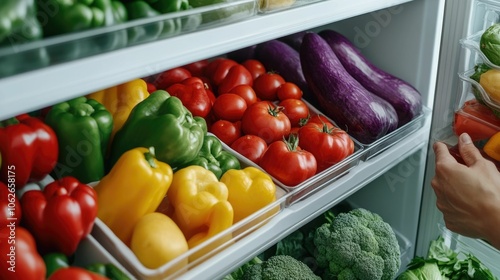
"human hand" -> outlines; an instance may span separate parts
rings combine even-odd
[[[500,249],[500,173],[492,162],[483,158],[479,150],[474,146],[468,134],[463,133],[459,138],[459,152],[466,165],[460,163],[450,154],[446,144],[439,142],[434,143],[435,161],[435,175],[431,182],[437,197],[436,206],[443,214],[446,227],[450,230],[466,236],[488,240],[494,246]]]

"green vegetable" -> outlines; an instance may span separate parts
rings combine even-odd
[[[53,175],[57,178],[61,178],[67,176],[73,176],[83,183],[88,183],[100,180],[105,175],[105,166],[104,160],[109,142],[113,126],[113,119],[111,114],[104,106],[95,100],[84,97],[80,97],[54,105],[50,110],[46,117],[45,121],[55,132],[58,139],[59,151],[58,162],[53,171]]]
[[[436,262],[442,274],[452,280],[459,279],[488,280],[497,280],[497,279],[488,268],[483,265],[481,261],[471,254],[462,252],[456,252],[450,249],[444,242],[444,238],[440,235],[437,239],[432,241],[429,249],[428,260]]]
[[[398,276],[397,280],[446,280],[447,278],[441,275],[441,271],[439,269],[438,265],[434,262],[429,262],[424,259],[420,257],[415,257],[408,265],[407,270]]]
[[[231,273],[225,276],[222,280],[241,280],[246,270],[255,264],[259,264],[262,263],[262,260],[257,256],[247,262]]]
[[[146,24],[129,28],[128,33],[129,44],[133,44],[150,41],[160,38],[166,38],[178,34],[183,31],[195,29],[201,22],[201,15],[191,15],[180,18],[175,17],[161,21],[156,21]],[[183,11],[191,8],[187,0],[161,0],[157,1],[151,0],[136,0],[125,4],[127,11],[129,20],[154,17],[167,13],[171,13]]]
[[[321,278],[313,273],[313,272],[307,265],[296,259],[290,256],[285,255],[271,256],[268,260],[253,265],[245,270],[242,280],[288,280],[292,279],[311,280],[320,280]]]
[[[0,7],[0,44],[8,43],[13,44],[21,43],[41,38],[42,36],[42,29],[39,22],[36,17],[37,12],[34,0],[2,0]]]
[[[494,64],[500,66],[500,24],[497,23],[492,25],[485,30],[481,36],[480,41],[480,49],[487,58]]]
[[[98,263],[87,266],[86,269],[88,270],[104,276],[105,276],[111,280],[130,280],[130,278],[123,272],[117,267],[113,264],[111,263],[102,264],[104,263]]]
[[[398,271],[401,263],[400,256],[400,249],[395,234],[389,224],[383,221],[380,216],[365,209],[358,208],[346,213],[341,213],[335,217],[331,223],[326,223],[319,227],[314,234],[315,256],[318,266],[325,269],[325,274],[322,279],[336,279],[340,280],[347,279],[372,280],[376,279],[389,280],[393,279]]]
[[[46,278],[47,278],[57,270],[61,268],[69,267],[69,263],[68,259],[66,255],[62,253],[49,253],[45,255],[44,254],[43,258],[46,268]]]
[[[235,156],[228,152],[223,150],[221,142],[217,137],[210,135],[206,135],[204,138],[202,147],[196,158],[183,165],[182,167],[186,167],[192,165],[198,165],[203,167],[211,171],[220,179],[225,172],[230,169],[241,169],[240,162]]]
[[[204,138],[207,132],[207,128],[205,120],[200,117],[194,117],[183,105],[181,101],[177,97],[171,96],[165,90],[159,90],[152,93],[145,99],[136,105],[131,112],[127,120],[121,129],[116,133],[111,146],[111,151],[109,167],[113,166],[120,156],[127,151],[136,147],[154,147],[157,159],[168,164],[174,169],[196,158],[203,145]]]
[[[127,21],[127,13],[125,7],[120,1],[112,0],[37,0],[38,10],[46,12],[45,23],[43,26],[45,35],[50,36],[63,34],[105,26],[109,26]]]

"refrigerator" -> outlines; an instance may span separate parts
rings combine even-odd
[[[431,144],[442,137],[442,129],[452,126],[458,98],[463,94],[464,84],[457,74],[472,68],[478,56],[460,44],[461,40],[485,28],[489,16],[483,3],[500,5],[499,1],[459,0],[363,0],[355,1],[341,0],[307,1],[298,0],[295,6],[273,11],[262,11],[224,23],[185,32],[163,39],[103,49],[86,54],[79,54],[54,63],[46,62],[38,57],[31,59],[32,53],[54,50],[56,46],[71,48],[69,43],[78,44],[89,38],[99,38],[99,31],[84,32],[59,42],[57,38],[22,47],[4,48],[0,54],[5,67],[9,69],[9,57],[22,56],[27,69],[5,71],[0,80],[0,119],[4,120],[15,115],[40,109],[74,97],[80,96],[136,78],[149,76],[171,68],[204,59],[222,56],[233,51],[302,31],[336,30],[348,37],[375,66],[410,83],[421,93],[424,109],[418,125],[390,142],[370,158],[359,162],[346,173],[332,181],[322,182],[322,186],[302,199],[289,204],[265,224],[242,236],[238,240],[187,271],[177,275],[174,279],[219,279],[327,210],[345,201],[379,214],[397,233],[404,248],[401,269],[405,267],[414,256],[426,256],[431,241],[445,233],[447,243],[453,249],[463,249],[473,253],[500,278],[500,252],[483,241],[460,236],[444,230],[442,216],[435,204],[436,200],[430,182],[434,174],[434,157]],[[98,258],[92,250],[84,250],[84,259]],[[122,29],[109,27],[104,32],[118,34]]]

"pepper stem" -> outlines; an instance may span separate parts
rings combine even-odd
[[[10,118],[0,122],[0,127],[6,127],[12,125],[19,124],[19,119],[18,121],[16,117],[11,117],[13,118]]]
[[[146,160],[152,168],[156,168],[158,167],[155,161],[155,150],[153,146],[150,146],[148,152],[144,153],[145,158]]]

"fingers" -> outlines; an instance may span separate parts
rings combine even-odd
[[[483,158],[480,152],[475,146],[472,141],[470,137],[467,133],[462,133],[459,137],[459,150],[462,158],[467,166],[471,166],[479,160]]]
[[[456,162],[455,158],[452,156],[451,155],[449,151],[447,146],[443,143],[439,142],[435,142],[433,146],[434,151],[436,159],[436,162],[440,162],[447,161],[451,160]]]

